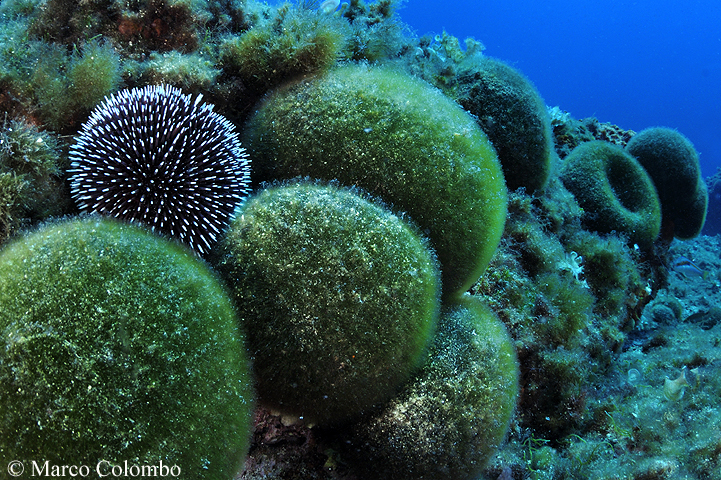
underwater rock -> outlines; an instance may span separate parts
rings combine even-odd
[[[705,330],[709,330],[715,327],[716,325],[721,324],[721,307],[716,306],[712,306],[706,310],[695,313],[687,317],[684,321],[694,323],[698,325]]]
[[[230,300],[213,273],[186,248],[158,237],[139,227],[91,217],[50,224],[8,245],[0,253],[0,432],[0,451],[12,459],[37,459],[60,465],[79,465],[83,462],[140,465],[177,465],[184,478],[230,478],[238,472],[248,449],[253,399],[247,355]]]
[[[219,243],[214,263],[230,287],[241,322],[248,336],[260,403],[288,415],[295,415],[310,423],[331,424],[345,420],[390,397],[420,363],[435,328],[439,307],[439,275],[435,258],[426,243],[406,221],[379,205],[343,188],[312,183],[300,183],[271,187],[251,197],[242,205],[225,238]]]
[[[407,212],[430,239],[442,266],[443,296],[449,298],[464,293],[482,274],[498,244],[505,220],[507,195],[501,167],[491,144],[472,118],[451,100],[426,83],[390,67],[369,67],[365,65],[348,65],[321,76],[298,82],[279,89],[267,97],[246,126],[243,140],[254,160],[254,178],[259,181],[307,176],[362,188],[392,205],[394,209]]]

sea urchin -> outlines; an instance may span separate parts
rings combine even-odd
[[[178,239],[200,254],[207,253],[214,241],[232,218],[236,208],[248,193],[250,162],[231,123],[224,116],[212,111],[213,105],[201,103],[201,94],[194,99],[171,86],[161,85],[123,90],[105,99],[93,112],[82,128],[70,150],[71,170],[71,193],[81,209],[143,224],[154,230]]]

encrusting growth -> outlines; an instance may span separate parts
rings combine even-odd
[[[9,458],[36,459],[63,464],[106,461],[110,464],[151,465],[178,465],[184,478],[233,478],[248,451],[253,401],[247,357],[231,301],[211,271],[186,248],[153,235],[144,228],[107,219],[91,217],[50,224],[7,245],[0,253],[0,452]]]
[[[218,258],[211,258],[231,289],[242,325],[247,332],[260,403],[289,415],[299,416],[309,423],[330,424],[346,420],[375,404],[389,398],[420,362],[434,331],[439,309],[439,274],[434,256],[412,226],[385,208],[347,189],[311,183],[270,187],[247,199],[217,249]]]

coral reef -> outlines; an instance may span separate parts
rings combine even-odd
[[[35,459],[61,465],[84,462],[141,465],[177,465],[187,478],[229,478],[238,471],[248,447],[252,397],[249,368],[232,303],[213,274],[185,248],[157,237],[140,228],[91,217],[50,224],[9,244],[0,254],[0,431],[0,450],[10,458]]]
[[[487,138],[471,118],[453,102],[425,83],[393,68],[349,65],[317,78],[292,84],[276,91],[264,101],[246,126],[243,140],[253,158],[254,172],[260,180],[304,176],[329,180],[338,179],[341,183],[361,187],[408,214],[428,235],[441,263],[444,298],[459,295],[469,288],[483,272],[497,244],[505,217],[506,189],[496,155]]]
[[[215,265],[229,284],[243,325],[247,333],[260,402],[285,414],[298,416],[310,423],[332,424],[345,420],[388,398],[421,362],[437,322],[440,282],[435,258],[424,242],[405,221],[391,212],[345,189],[308,183],[299,183],[265,189],[245,202],[218,249]]]
[[[605,233],[617,231],[628,236],[630,241],[649,250],[659,234],[661,225],[661,208],[654,185],[643,167],[621,147],[599,140],[582,143],[566,157],[561,177],[565,187],[574,194],[584,212],[582,222],[590,229]]]

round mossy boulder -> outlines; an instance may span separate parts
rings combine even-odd
[[[705,181],[700,176],[698,186],[694,196],[687,208],[685,215],[678,215],[675,219],[673,225],[674,237],[684,240],[694,238],[700,234],[705,224],[708,208],[708,189]]]
[[[351,457],[359,456],[358,466],[366,473],[362,478],[405,480],[469,480],[476,479],[505,435],[515,406],[518,390],[519,369],[513,344],[503,324],[487,306],[476,298],[464,297],[456,304],[444,307],[429,359],[419,374],[393,399],[377,413],[361,420],[353,429],[353,435],[349,445],[352,450]]]
[[[63,465],[88,465],[91,471],[111,472],[112,465],[171,467],[184,478],[231,478],[240,469],[249,443],[252,407],[249,364],[230,298],[210,271],[191,253],[140,228],[93,217],[46,226],[7,245],[0,254],[0,452],[8,459],[29,459]]]
[[[702,178],[698,154],[690,141],[682,134],[672,129],[661,127],[655,127],[643,130],[632,137],[626,148],[629,153],[636,158],[649,174],[658,192],[662,210],[664,232],[681,239],[693,238],[699,234],[705,221],[708,199],[707,189]]]
[[[476,117],[479,125],[488,136],[496,150],[503,169],[508,190],[515,190],[522,187],[531,194],[544,188],[548,180],[554,153],[553,138],[550,119],[545,103],[532,83],[520,72],[498,60],[483,56],[474,67],[460,75],[456,93],[458,103]]]
[[[216,266],[231,287],[242,323],[247,332],[260,403],[285,414],[301,417],[307,422],[326,424],[340,422],[389,397],[420,363],[434,330],[439,310],[439,275],[434,255],[407,222],[380,206],[346,189],[312,183],[300,183],[271,187],[247,199],[217,249]]]
[[[280,89],[266,99],[246,126],[244,143],[253,157],[256,180],[283,179],[304,176],[326,180],[337,179],[341,184],[358,186],[408,214],[429,237],[441,263],[444,298],[464,293],[482,274],[499,242],[506,216],[506,190],[502,172],[495,153],[486,136],[467,113],[436,89],[416,78],[391,68],[350,65],[335,70],[324,76],[302,81]]]
[[[631,156],[620,147],[601,140],[597,140],[584,143],[575,148],[566,158],[561,178],[565,187],[573,194],[584,211],[582,220],[587,227],[602,233],[616,231],[627,235],[630,241],[648,249],[659,235],[661,223],[661,209],[657,193],[651,180],[642,166]]]

